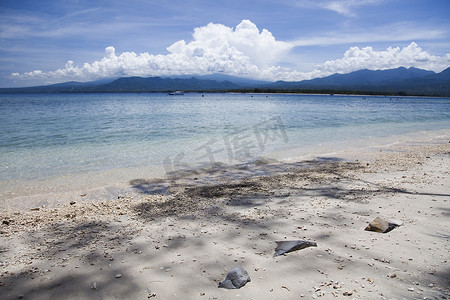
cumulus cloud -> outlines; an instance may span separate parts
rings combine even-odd
[[[318,66],[316,71],[322,74],[347,73],[357,70],[364,69],[378,70],[383,69],[389,69],[401,67],[415,67],[440,72],[450,64],[450,54],[441,57],[432,55],[421,49],[414,41],[404,48],[396,47],[394,48],[390,47],[382,51],[377,51],[370,47],[358,48],[360,47],[352,47],[346,51],[342,58],[328,61],[323,64]]]
[[[147,53],[124,52],[117,56],[114,47],[106,47],[105,55],[101,60],[90,63],[86,63],[81,66],[75,66],[72,61],[68,61],[65,67],[56,71],[44,72],[38,70],[21,74],[15,73],[11,76],[26,78],[34,77],[49,78],[66,78],[87,80],[102,77],[127,76],[155,76],[179,74],[186,74],[223,73],[256,77],[263,70],[274,65],[286,54],[290,51],[293,45],[289,43],[275,40],[274,36],[266,29],[260,31],[255,24],[248,20],[243,20],[235,29],[219,24],[210,23],[206,26],[195,28],[192,41],[187,43],[184,39],[176,42],[167,48],[169,53],[165,55],[154,55]]]
[[[358,48],[360,47],[352,47],[344,53],[343,57],[335,60],[326,61],[325,63],[316,65],[314,70],[310,72],[301,72],[279,67],[272,67],[265,70],[262,73],[265,78],[276,78],[277,80],[296,81],[323,77],[338,73],[344,74],[363,69],[377,70],[390,69],[401,67],[413,67],[440,72],[450,66],[450,54],[439,56],[432,55],[421,49],[414,41],[407,46],[402,48],[398,47],[389,47],[385,50],[378,51],[370,47]]]
[[[344,53],[343,57],[335,60],[331,60],[319,65],[312,72],[303,72],[279,66],[281,60],[296,44],[276,40],[274,36],[266,29],[260,31],[255,24],[248,20],[243,20],[235,29],[224,25],[211,23],[202,27],[195,28],[192,41],[188,42],[181,40],[174,43],[167,48],[168,53],[163,55],[156,55],[145,53],[124,52],[118,55],[113,47],[106,47],[104,57],[100,60],[78,66],[72,61],[68,61],[64,67],[55,71],[46,72],[39,70],[20,74],[14,72],[11,77],[24,79],[39,78],[54,82],[68,80],[76,80],[85,81],[108,77],[133,76],[166,76],[170,75],[223,73],[233,75],[270,80],[283,80],[294,81],[327,76],[336,73],[346,73],[361,69],[370,69],[374,70],[401,67],[416,67],[439,72],[450,65],[450,53],[441,57],[429,54],[413,42],[405,48],[394,48],[390,47],[385,50],[378,51],[370,47],[352,47]]]

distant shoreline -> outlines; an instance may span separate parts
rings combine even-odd
[[[411,97],[434,98],[450,98],[450,95],[417,94],[388,92],[360,91],[323,90],[287,90],[273,91],[269,89],[256,91],[253,89],[244,90],[209,90],[208,91],[200,90],[184,91],[185,94],[266,94],[270,95],[283,94],[304,95],[308,95],[353,96],[362,96],[399,97]],[[49,92],[41,91],[43,92],[32,91],[28,92],[24,91],[4,91],[17,88],[0,88],[0,95],[18,95],[47,94],[51,95],[64,94],[167,94],[173,91],[170,90],[164,91],[67,91]],[[21,87],[16,89],[22,89]]]
[[[122,93],[148,93],[161,92],[166,93],[177,91],[208,93],[232,92],[249,93],[286,93],[309,94],[381,95],[394,96],[427,96],[450,97],[450,67],[439,73],[413,68],[408,69],[401,67],[396,69],[380,70],[360,70],[345,74],[336,73],[327,77],[298,81],[289,81],[263,82],[255,80],[224,75],[219,79],[210,79],[193,75],[184,76],[180,78],[176,77],[125,77],[117,78],[104,81],[78,82],[73,81],[43,86],[8,88],[0,88],[0,93]]]

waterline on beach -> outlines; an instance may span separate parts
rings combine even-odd
[[[163,94],[119,95],[115,94],[75,95],[0,95],[2,138],[0,142],[0,185],[2,198],[12,203],[36,198],[37,203],[49,195],[60,201],[93,191],[89,194],[109,198],[121,193],[132,192],[128,181],[140,178],[161,178],[181,170],[196,170],[217,164],[225,167],[240,164],[251,164],[262,157],[284,162],[333,156],[351,149],[367,148],[400,142],[423,141],[449,137],[450,98],[396,98],[344,96],[292,95],[249,95],[211,94],[203,97],[199,94],[189,94],[175,99]]]
[[[206,163],[201,165],[195,164],[188,165],[172,174],[168,173],[163,164],[138,166],[123,168],[116,168],[108,170],[62,175],[44,179],[24,180],[13,180],[0,182],[0,197],[4,200],[0,204],[0,209],[11,208],[23,208],[41,206],[53,206],[59,203],[66,203],[72,201],[84,201],[113,200],[124,195],[132,196],[141,193],[131,184],[137,180],[164,180],[176,179],[185,176],[208,177],[210,172],[225,172],[235,167],[226,159],[215,164]],[[251,174],[257,174],[253,168],[260,162],[286,164],[309,160],[331,160],[353,161],[357,157],[367,156],[370,160],[371,154],[381,151],[390,152],[396,146],[401,145],[409,147],[437,144],[445,144],[449,142],[450,129],[431,131],[423,131],[380,138],[357,139],[343,142],[324,143],[309,147],[293,148],[270,152],[266,152],[262,155],[246,162],[237,164],[237,168],[244,168],[248,173],[239,171],[240,175]],[[228,176],[234,176],[232,171]]]

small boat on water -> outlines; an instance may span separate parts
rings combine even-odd
[[[184,95],[184,92],[182,91],[176,91],[172,92],[169,92],[169,95]]]

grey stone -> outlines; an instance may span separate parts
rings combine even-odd
[[[296,240],[294,241],[276,241],[277,245],[275,252],[273,256],[275,257],[281,255],[294,251],[300,250],[309,247],[317,247],[317,245],[315,242],[311,242],[302,240]]]
[[[377,217],[364,229],[367,231],[371,231],[383,233],[386,233],[392,230],[397,227],[402,225],[402,222],[395,220],[390,220],[388,221]]]
[[[246,283],[251,281],[250,277],[245,269],[239,266],[234,268],[227,274],[227,275],[224,281],[220,283],[218,287],[221,288],[234,289],[238,289],[245,285]]]

